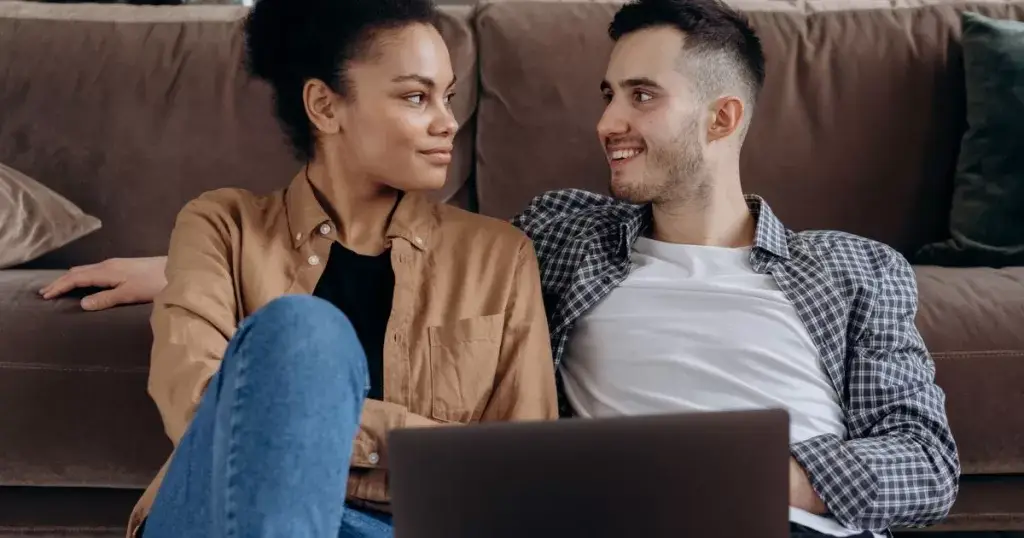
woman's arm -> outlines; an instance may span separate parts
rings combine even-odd
[[[231,268],[230,221],[221,205],[202,196],[188,205],[179,213],[171,238],[166,267],[167,284],[155,299],[151,319],[154,341],[152,350],[148,389],[162,416],[167,434],[175,445],[180,440],[192,418],[209,380],[217,370],[238,323],[235,287]]]
[[[481,421],[541,420],[558,418],[554,370],[546,316],[541,296],[538,262],[531,242],[525,236],[519,246],[512,286],[505,309],[504,326],[492,394],[481,416]],[[407,427],[428,427],[448,424],[412,412],[403,406],[392,403],[366,399],[359,432],[355,440],[352,462],[355,467],[373,467],[385,464],[386,436],[389,430]]]
[[[532,243],[525,235],[519,249],[513,280],[513,286],[505,313],[505,324],[492,396],[481,417],[481,421],[541,420],[558,418],[557,397],[549,330],[542,296],[538,262]]]

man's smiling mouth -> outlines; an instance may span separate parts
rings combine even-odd
[[[644,148],[623,148],[621,149],[608,150],[608,155],[609,161],[614,164],[622,164],[627,162],[644,153]]]

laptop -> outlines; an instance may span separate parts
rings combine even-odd
[[[389,473],[396,538],[739,538],[788,538],[789,416],[785,410],[765,410],[695,413],[619,418],[500,423],[393,430],[389,435]]]

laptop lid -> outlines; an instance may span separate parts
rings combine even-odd
[[[572,537],[731,538],[742,536],[785,538],[789,536],[788,510],[789,418],[785,410],[758,410],[601,419],[573,419],[545,422],[493,423],[465,426],[394,430],[389,436],[390,481],[396,538],[568,538]]]

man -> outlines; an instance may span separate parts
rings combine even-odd
[[[791,232],[784,227],[761,198],[743,195],[739,172],[740,152],[765,75],[761,44],[743,17],[715,0],[639,0],[620,9],[609,29],[615,44],[601,89],[608,104],[597,128],[610,164],[612,198],[577,190],[550,192],[535,199],[513,222],[531,237],[539,256],[555,361],[558,369],[565,413],[589,417],[782,406],[791,412],[790,518],[793,536],[878,536],[892,526],[923,526],[944,518],[956,497],[959,474],[958,454],[945,417],[943,392],[934,384],[934,365],[914,324],[917,300],[915,276],[906,260],[886,245],[840,232]],[[69,273],[42,291],[49,298],[81,285],[114,286],[87,309],[151,300],[161,286],[160,259],[111,261]]]

